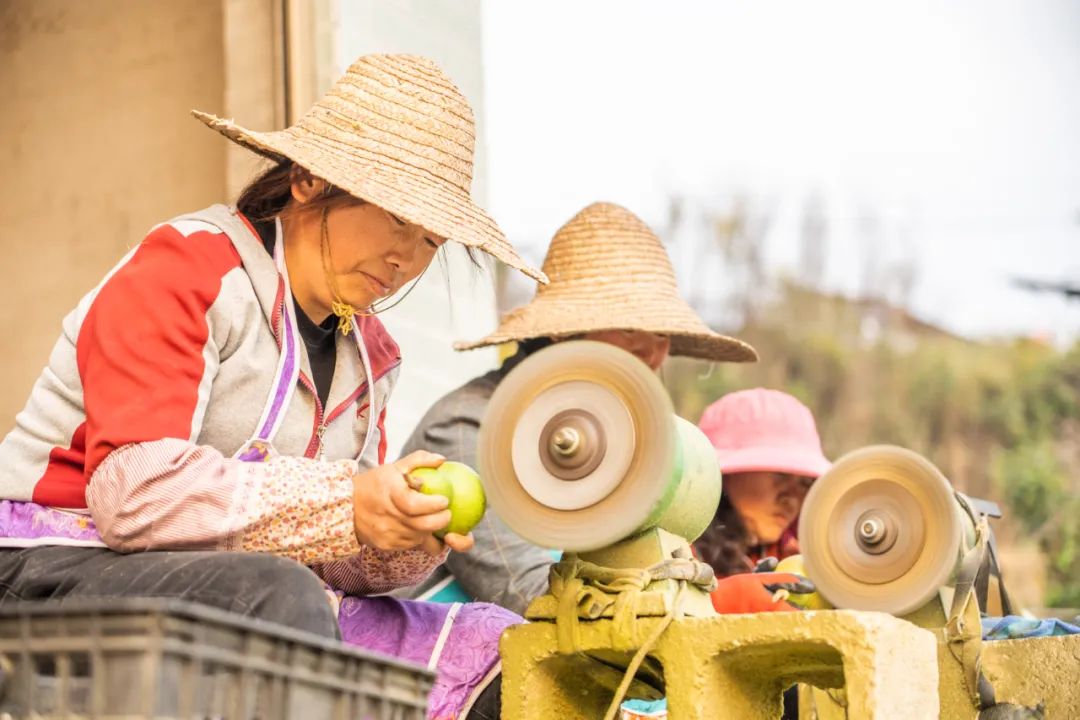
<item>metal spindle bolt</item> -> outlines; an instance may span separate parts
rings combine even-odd
[[[553,450],[560,455],[565,456],[570,456],[577,452],[581,444],[581,437],[577,430],[571,427],[561,427],[552,434],[551,443]]]
[[[880,543],[884,540],[886,533],[885,523],[880,518],[875,516],[871,516],[863,520],[859,527],[859,536],[861,541],[870,545],[876,545]]]

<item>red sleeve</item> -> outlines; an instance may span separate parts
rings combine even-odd
[[[77,362],[84,387],[87,444],[86,503],[105,542],[116,551],[221,549],[276,553],[307,563],[335,561],[358,554],[361,549],[355,534],[352,499],[356,461],[324,462],[280,456],[262,464],[226,459],[213,447],[196,445],[200,397],[207,398],[220,360],[207,315],[220,295],[223,277],[242,263],[226,234],[203,230],[184,235],[177,227],[163,226],[155,229],[98,291],[82,323],[77,342]]]
[[[153,229],[130,258],[102,285],[82,324],[77,343],[77,361],[85,396],[87,457],[84,470],[87,482],[103,459],[116,448],[129,444],[171,438],[191,440],[200,385],[209,369],[204,355],[210,336],[207,312],[218,296],[223,276],[242,262],[225,233],[199,231],[186,236],[169,224]]]

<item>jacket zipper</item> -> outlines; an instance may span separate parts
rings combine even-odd
[[[366,382],[355,393],[324,417],[324,409],[313,384],[305,375],[301,374],[300,381],[304,388],[311,392],[315,401],[316,409],[312,435],[304,456],[316,459],[322,459],[324,446],[324,436],[330,424],[343,414],[345,410],[352,406],[367,388]]]
[[[326,429],[326,424],[323,420],[323,408],[317,392],[311,380],[309,379],[301,372],[299,376],[301,385],[311,393],[314,399],[316,409],[314,418],[313,431],[307,447],[304,454],[305,457],[317,459],[321,459],[323,448],[323,439]]]
[[[359,398],[366,392],[370,392],[371,385],[365,382],[348,398],[335,408],[324,418],[324,410],[313,383],[302,371],[298,376],[302,386],[312,394],[315,401],[316,409],[312,435],[304,455],[309,458],[322,459],[324,443],[323,439],[329,425],[344,413],[344,411],[356,403]],[[397,366],[396,362],[376,378],[376,382],[388,372]]]

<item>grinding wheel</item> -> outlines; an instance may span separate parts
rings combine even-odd
[[[807,574],[824,597],[837,608],[880,611],[900,616],[921,608],[950,580],[957,566],[966,526],[952,486],[934,465],[913,451],[891,446],[872,446],[855,451],[840,458],[829,471],[815,482],[806,498],[800,514],[799,538]]]
[[[676,464],[676,433],[671,402],[658,377],[636,357],[610,345],[588,341],[565,341],[549,347],[522,361],[498,386],[482,419],[477,452],[479,470],[490,507],[517,533],[539,546],[579,552],[605,547],[633,535],[647,521],[658,516],[664,501],[670,502],[669,486]]]

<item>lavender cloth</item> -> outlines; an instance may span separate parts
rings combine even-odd
[[[104,545],[90,516],[57,510],[31,502],[4,500],[0,502],[0,538],[8,538],[22,540],[28,545],[40,540],[44,544],[74,544],[85,544]]]
[[[429,697],[428,716],[430,720],[452,720],[458,717],[472,693],[499,661],[498,642],[504,628],[524,621],[519,616],[498,606],[485,603],[471,603],[459,605],[402,600],[385,596],[361,598],[347,596],[341,599],[339,623],[344,641],[371,651],[430,666],[449,614],[456,608],[457,613],[434,663],[437,679]]]

